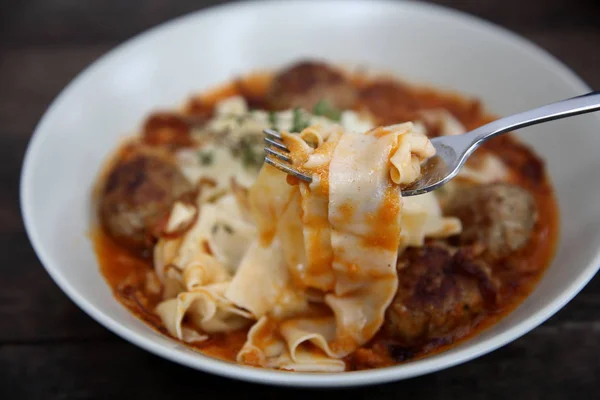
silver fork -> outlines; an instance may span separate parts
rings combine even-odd
[[[592,92],[584,95],[564,100],[497,120],[462,135],[435,137],[431,141],[436,150],[436,155],[422,165],[422,174],[420,179],[402,190],[402,196],[413,196],[429,192],[442,186],[456,176],[469,156],[483,143],[494,136],[517,129],[545,122],[600,110],[600,92]],[[267,144],[265,162],[281,170],[306,182],[311,182],[312,178],[293,168],[290,163],[289,151],[283,143],[281,135],[274,129],[265,129],[265,140]]]

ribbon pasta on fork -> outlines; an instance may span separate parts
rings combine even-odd
[[[422,245],[426,237],[445,237],[461,232],[458,219],[443,217],[433,194],[415,197],[406,203],[401,197],[400,186],[419,179],[421,162],[435,154],[432,144],[411,122],[371,130],[363,134],[346,132],[341,126],[310,126],[299,134],[285,133],[283,138],[295,167],[312,177],[312,183],[291,180],[280,170],[265,164],[248,194],[250,216],[241,217],[244,208],[229,195],[213,204],[198,202],[199,218],[183,238],[174,239],[162,238],[156,247],[155,264],[162,279],[179,281],[181,291],[159,305],[157,311],[170,333],[183,341],[202,341],[211,333],[232,331],[246,324],[253,324],[236,359],[243,364],[298,371],[344,371],[343,358],[371,339],[382,325],[385,311],[397,291],[396,259],[406,246]],[[211,228],[216,222],[235,227],[240,234],[235,239],[245,250],[238,256],[229,256],[232,247],[217,239]],[[182,218],[173,212],[170,219]],[[164,272],[170,266],[171,273]]]

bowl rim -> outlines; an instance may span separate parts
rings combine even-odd
[[[174,27],[180,23],[202,17],[214,17],[221,13],[240,12],[248,8],[272,6],[284,7],[301,5],[314,6],[307,1],[291,0],[284,3],[276,0],[255,0],[246,2],[236,2],[218,5],[195,11],[172,19],[141,32],[110,50],[84,68],[56,97],[44,113],[34,130],[25,153],[20,179],[20,206],[26,232],[34,250],[45,269],[54,281],[74,303],[103,326],[131,343],[165,359],[199,370],[225,377],[258,383],[285,386],[314,387],[346,387],[368,385],[406,379],[434,372],[460,364],[493,351],[520,337],[538,326],[568,303],[590,280],[600,267],[600,249],[585,270],[564,289],[561,294],[514,326],[477,344],[460,351],[456,354],[442,355],[436,359],[428,357],[408,363],[385,368],[332,374],[306,373],[294,373],[244,366],[216,359],[197,353],[191,353],[174,350],[132,330],[125,325],[121,325],[109,315],[90,303],[69,281],[68,277],[61,273],[50,256],[36,230],[36,224],[32,217],[33,204],[31,196],[31,176],[36,157],[50,133],[46,128],[48,120],[63,99],[73,92],[85,77],[137,43]],[[575,90],[590,91],[590,87],[568,67],[547,51],[525,38],[485,19],[446,7],[434,4],[409,1],[401,2],[390,0],[371,0],[369,4],[378,4],[433,13],[465,23],[493,34],[496,40],[528,52],[530,56],[551,69]],[[327,0],[319,3],[353,4],[358,3],[362,4],[369,0]]]

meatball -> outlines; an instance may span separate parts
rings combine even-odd
[[[112,169],[107,178],[99,199],[99,213],[101,222],[105,229],[117,242],[130,248],[142,250],[150,246],[160,230],[160,225],[168,215],[174,202],[186,194],[192,193],[193,188],[171,160],[159,153],[141,148],[136,148],[122,153],[119,161]]]
[[[458,193],[449,201],[444,210],[446,214],[458,217],[463,225],[463,230],[460,236],[460,243],[469,245],[478,244],[483,248],[486,256],[492,259],[500,259],[523,247],[528,241],[531,236],[536,219],[536,205],[533,197],[527,190],[515,185],[504,183],[494,183],[478,186],[468,187]]]
[[[380,80],[372,83],[361,90],[360,95],[361,103],[373,114],[377,117],[379,123],[386,125],[419,119],[420,115],[418,114],[419,104],[417,97],[412,92],[410,88],[392,80]]]
[[[269,106],[275,109],[301,108],[310,111],[321,101],[325,101],[334,108],[341,109],[347,109],[352,107],[356,98],[356,91],[352,84],[343,74],[323,63],[315,62],[301,62],[279,73],[274,79],[267,93],[267,102]]]
[[[475,260],[468,248],[458,250],[442,244],[431,244],[420,248],[408,248],[402,255],[397,263],[398,279],[398,288],[397,293],[387,311],[384,326],[385,331],[401,345],[408,347],[423,345],[433,341],[450,339],[464,335],[478,321],[478,317],[495,305],[498,285],[492,277],[490,268],[483,262]]]

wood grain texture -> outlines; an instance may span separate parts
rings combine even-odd
[[[399,383],[342,391],[309,392],[239,383],[185,368],[154,356],[116,337],[77,308],[60,290],[43,270],[26,237],[18,205],[18,186],[22,159],[31,133],[49,103],[76,74],[115,45],[158,23],[221,1],[166,0],[90,1],[68,0],[26,0],[22,1],[0,1],[0,179],[0,242],[2,258],[0,276],[0,399],[55,399],[187,397],[218,398],[227,392],[268,399],[311,397],[332,399],[369,397],[389,399],[414,395],[429,399],[531,399],[600,398],[600,384],[595,380],[600,372],[600,278],[596,278],[568,305],[555,316],[526,336],[491,354],[449,370]],[[436,0],[435,2],[475,14],[519,32],[563,61],[594,88],[600,89],[600,3],[596,0],[531,0]]]
[[[208,6],[225,3],[225,0],[182,0],[178,1],[148,0],[108,1],[100,0],[26,0],[5,3],[0,33],[0,43],[8,43],[12,45],[87,44],[121,41],[159,23]],[[575,28],[586,26],[598,26],[600,4],[595,0],[436,0],[431,2],[448,6],[485,18],[512,29],[552,29]]]

